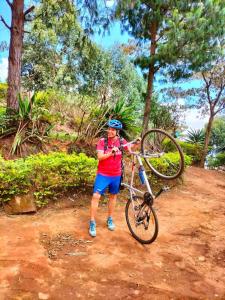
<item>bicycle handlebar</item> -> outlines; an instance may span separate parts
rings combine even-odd
[[[130,145],[135,144],[139,141],[140,141],[142,140],[138,138],[134,140],[123,145],[120,146],[125,147]]]

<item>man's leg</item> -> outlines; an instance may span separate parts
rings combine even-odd
[[[101,196],[100,194],[96,192],[96,193],[93,194],[91,201],[91,206],[90,213],[91,221],[95,221],[95,219],[98,207],[99,201]]]
[[[108,229],[112,231],[115,230],[115,224],[114,224],[112,216],[113,216],[114,211],[116,203],[117,198],[117,194],[110,194],[109,198],[108,209],[108,216],[107,223]]]
[[[109,198],[108,209],[108,217],[112,217],[114,212],[115,207],[117,198],[117,194],[110,194]]]
[[[96,224],[95,219],[98,207],[99,201],[99,200],[101,196],[99,193],[94,193],[92,197],[91,204],[90,214],[91,216],[89,227],[89,234],[93,237],[97,236],[96,235]]]

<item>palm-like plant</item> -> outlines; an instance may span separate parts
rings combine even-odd
[[[22,98],[20,94],[18,97],[19,107],[18,116],[17,114],[18,121],[18,125],[16,133],[11,149],[10,153],[13,154],[17,151],[21,153],[22,148],[22,144],[26,142],[27,141],[34,143],[42,143],[44,136],[46,136],[46,132],[48,131],[49,124],[43,128],[42,123],[41,125],[40,119],[42,116],[42,114],[37,114],[37,108],[35,115],[33,112],[33,106],[35,102],[36,94],[34,94],[30,99],[27,97]]]
[[[127,105],[125,100],[122,99],[118,101],[117,102],[114,107],[110,110],[106,118],[117,119],[122,122],[123,126],[123,134],[125,137],[129,137],[129,133],[137,133],[138,129],[138,127],[136,123],[137,119],[136,115],[135,114],[136,110],[134,105]]]
[[[187,136],[186,141],[193,144],[197,144],[195,143],[202,145],[204,144],[205,137],[205,133],[202,129],[198,129],[196,130],[192,129],[188,131],[187,132]]]

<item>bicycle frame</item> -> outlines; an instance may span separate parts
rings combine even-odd
[[[145,169],[141,158],[145,156],[144,155],[140,153],[133,152],[129,152],[133,155],[132,160],[132,171],[130,185],[126,183],[122,183],[122,187],[123,186],[129,189],[130,195],[132,200],[135,193],[135,192],[140,194],[140,195],[144,196],[145,193],[138,189],[133,186],[134,182],[134,176],[135,172],[136,160],[138,161],[139,167],[141,167],[143,171],[144,181],[145,186],[146,184],[147,190],[153,199],[155,198],[152,192]]]

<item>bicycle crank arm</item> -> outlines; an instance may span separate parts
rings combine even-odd
[[[163,187],[159,190],[155,196],[156,199],[162,192],[166,192],[170,190],[170,187],[169,186],[165,186]]]

